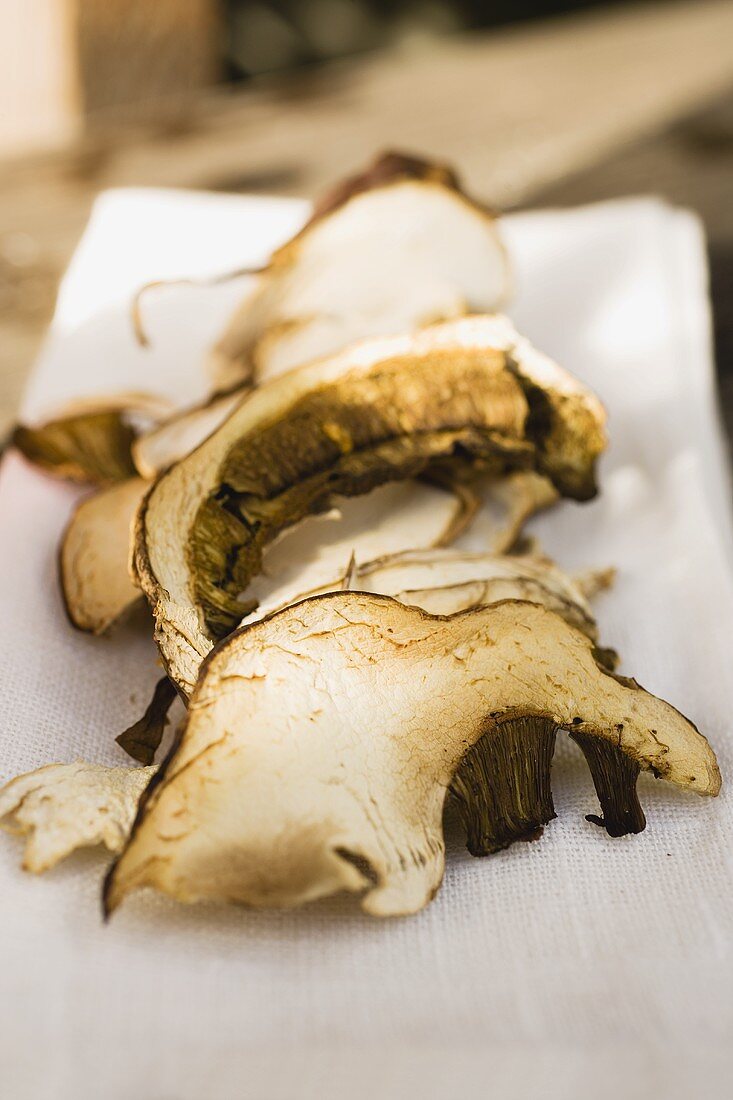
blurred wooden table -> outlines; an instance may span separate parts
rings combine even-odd
[[[711,240],[723,382],[733,410],[733,317],[724,304],[733,288],[733,52],[733,4],[708,0],[597,12],[465,39],[454,39],[331,66],[284,80],[270,81],[235,92],[213,92],[182,113],[138,123],[108,118],[104,127],[70,149],[0,165],[0,432],[13,420],[24,381],[49,318],[58,281],[84,225],[95,193],[110,186],[149,185],[309,195],[386,147],[403,148],[455,162],[472,192],[505,209],[532,204],[568,204],[631,193],[652,191],[700,210]]]

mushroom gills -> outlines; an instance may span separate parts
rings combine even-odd
[[[464,474],[467,467],[499,478],[516,469],[542,474],[564,495],[584,500],[595,494],[594,461],[605,446],[604,413],[595,395],[520,338],[506,318],[472,317],[402,336],[365,342],[329,359],[297,369],[253,391],[200,447],[157,480],[139,512],[135,544],[135,569],[155,616],[157,641],[167,670],[185,695],[192,690],[198,665],[215,640],[231,632],[246,613],[247,588],[262,569],[264,549],[285,529],[330,507],[335,497],[365,495],[382,484],[436,473]],[[546,407],[542,422],[531,414],[527,392],[543,391]]]
[[[543,827],[556,817],[551,790],[550,773],[558,728],[551,718],[529,716],[508,719],[490,724],[488,729],[463,757],[449,788],[449,799],[456,807],[466,833],[466,845],[472,856],[485,856],[506,848],[516,841],[534,841],[542,835]]]
[[[123,393],[69,403],[52,419],[35,426],[17,425],[10,440],[26,459],[46,472],[63,479],[89,484],[108,485],[134,477],[136,470],[132,456],[132,448],[139,431],[171,413],[171,403],[151,395]]]

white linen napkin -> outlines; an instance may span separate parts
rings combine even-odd
[[[649,824],[642,835],[613,840],[584,819],[597,808],[589,774],[577,752],[563,743],[552,770],[557,818],[538,841],[477,861],[452,842],[444,887],[419,916],[380,922],[357,913],[352,901],[336,899],[293,913],[182,905],[152,894],[134,896],[105,927],[98,906],[104,854],[85,852],[38,880],[20,872],[18,843],[0,838],[0,1092],[12,1100],[139,1100],[393,1098],[637,1097],[724,1094],[733,1016],[731,937],[733,930],[733,821],[728,790],[732,753],[733,544],[727,466],[714,396],[704,246],[697,219],[653,200],[630,200],[570,211],[525,214],[504,219],[504,232],[516,270],[516,298],[510,311],[520,330],[598,391],[609,408],[611,448],[601,467],[602,494],[591,505],[564,504],[532,525],[547,548],[567,568],[616,565],[619,582],[597,605],[603,642],[621,650],[624,669],[694,719],[718,751],[725,782],[721,798],[705,802],[643,776],[639,785]],[[60,291],[56,317],[30,386],[23,415],[37,415],[74,395],[134,388],[172,395],[185,404],[206,391],[201,358],[241,293],[243,280],[210,289],[179,287],[151,291],[142,306],[151,348],[136,347],[126,314],[130,295],[145,280],[210,274],[260,261],[299,225],[307,210],[302,202],[153,191],[115,191],[102,195]],[[0,666],[3,688],[0,778],[54,761],[127,762],[112,737],[139,715],[159,674],[152,644],[138,620],[98,640],[74,632],[64,617],[56,585],[56,544],[78,490],[53,482],[10,453],[0,470]]]

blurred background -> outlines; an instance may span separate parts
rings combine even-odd
[[[0,433],[15,417],[23,384],[52,311],[57,286],[98,191],[112,186],[147,185],[310,196],[388,147],[454,162],[471,192],[505,211],[527,206],[572,204],[649,191],[699,210],[709,235],[721,388],[733,424],[733,4],[726,0],[669,0],[641,3],[588,0],[68,0],[0,0]]]

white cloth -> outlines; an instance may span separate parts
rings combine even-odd
[[[17,842],[0,840],[0,1093],[9,1100],[138,1100],[393,1098],[651,1097],[726,1094],[732,1033],[733,825],[728,786],[718,800],[698,800],[643,775],[639,786],[649,823],[643,835],[613,841],[583,817],[598,810],[589,775],[576,751],[563,747],[552,770],[557,819],[539,840],[478,861],[452,842],[444,885],[433,904],[416,917],[380,922],[357,913],[353,901],[337,899],[292,914],[206,906],[187,908],[153,894],[132,897],[105,928],[98,907],[103,854],[87,851],[38,880],[21,873]],[[717,749],[725,778],[731,774],[733,594],[729,485],[714,396],[703,239],[696,219],[653,200],[635,200],[567,211],[507,217],[504,230],[516,269],[517,294],[511,313],[521,331],[597,390],[609,407],[612,446],[601,467],[602,495],[590,505],[563,504],[532,527],[568,567],[615,564],[620,571],[616,588],[597,603],[603,641],[621,650],[624,670],[692,716]],[[202,356],[243,286],[152,290],[142,304],[153,348],[136,348],[126,317],[128,295],[147,278],[204,274],[260,260],[303,219],[301,202],[121,190],[102,196],[61,290],[56,320],[32,381],[24,413],[35,414],[72,395],[123,388],[172,392],[183,402],[203,393]],[[0,665],[3,688],[0,758],[2,779],[51,761],[126,762],[112,737],[139,714],[160,671],[140,621],[101,641],[78,634],[66,622],[56,587],[56,545],[77,491],[48,479],[10,454],[0,474]]]

